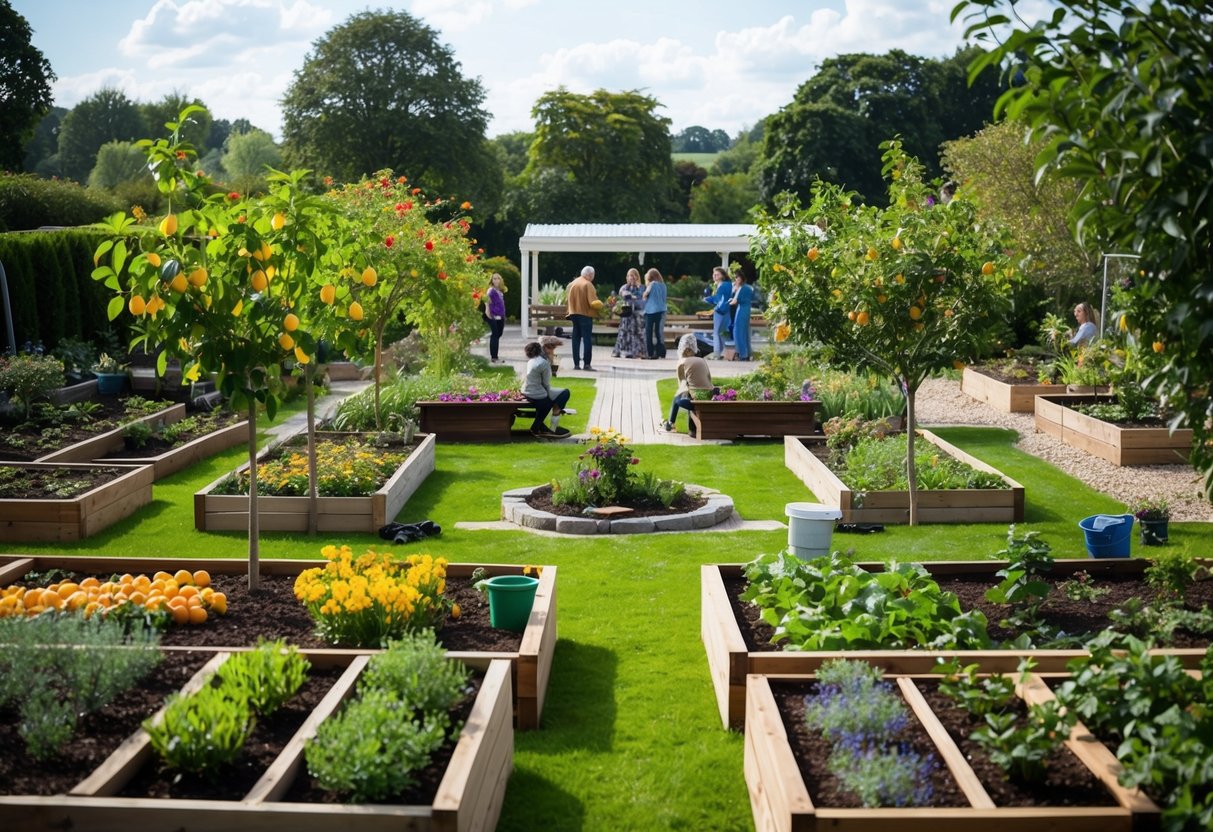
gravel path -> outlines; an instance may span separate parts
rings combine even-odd
[[[1040,433],[1035,432],[1033,417],[1028,414],[1003,413],[962,393],[959,382],[946,379],[929,379],[919,389],[916,402],[918,422],[925,426],[984,425],[1015,429],[1019,435],[1017,448],[1047,461],[1098,490],[1127,503],[1143,496],[1163,497],[1170,503],[1173,520],[1213,522],[1213,506],[1201,496],[1199,477],[1191,467],[1178,465],[1153,465],[1120,467]]]

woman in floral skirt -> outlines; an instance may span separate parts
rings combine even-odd
[[[617,309],[620,315],[620,322],[615,346],[612,353],[613,357],[642,358],[646,356],[643,327],[642,302],[643,290],[638,269],[632,268],[627,271],[625,284],[617,292]]]

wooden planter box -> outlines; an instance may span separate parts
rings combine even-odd
[[[131,515],[139,508],[151,502],[154,473],[151,466],[144,465],[128,468],[127,472],[74,498],[0,499],[0,540],[28,542],[59,541],[77,541],[88,537]],[[65,465],[19,462],[0,462],[0,466],[24,469],[54,468],[91,469],[120,466],[81,464]]]
[[[97,380],[93,378],[62,387],[51,393],[49,399],[53,405],[62,406],[74,403],[91,400],[98,396],[98,385]]]
[[[0,796],[0,810],[6,817],[5,829],[24,831],[66,829],[244,829],[330,832],[334,829],[383,830],[425,830],[435,832],[494,828],[499,817],[514,755],[508,661],[491,661],[432,805],[358,805],[285,802],[284,798],[295,778],[305,771],[303,752],[306,740],[315,735],[316,727],[335,711],[350,694],[369,657],[333,654],[328,651],[302,651],[316,667],[346,666],[345,672],[242,801],[113,797],[153,755],[146,732],[138,730],[100,767],[65,796]],[[220,653],[207,667],[218,666],[229,654]],[[186,687],[201,686],[202,671]]]
[[[971,805],[966,808],[817,808],[790,747],[785,724],[771,689],[782,681],[755,674],[749,680],[745,717],[744,771],[757,830],[838,830],[842,832],[880,830],[931,830],[935,832],[964,832],[990,824],[992,829],[1037,832],[1042,829],[1118,832],[1157,827],[1160,809],[1138,789],[1128,790],[1118,785],[1119,762],[1103,744],[1092,741],[1087,729],[1078,722],[1065,744],[1105,786],[1117,806],[997,808],[962,754],[911,680],[904,676],[885,677],[895,682],[910,708],[935,743],[938,758],[947,767]],[[1052,692],[1037,676],[1016,691],[1029,704],[1053,698]]]
[[[716,401],[694,401],[694,410],[688,411],[695,424],[698,439],[731,439],[741,436],[762,436],[781,437],[789,435],[807,435],[816,432],[816,416],[820,402]]]
[[[742,727],[745,718],[746,676],[752,674],[781,675],[813,674],[822,662],[844,656],[837,651],[748,651],[725,587],[724,577],[739,577],[744,573],[741,565],[710,564],[701,566],[701,637],[707,653],[709,669],[723,725],[734,730]],[[937,658],[958,657],[962,664],[978,663],[984,672],[1015,673],[1022,657],[1030,654],[1037,662],[1035,670],[1042,673],[1064,672],[1067,661],[1087,654],[1082,649],[1017,651],[992,649],[988,650],[885,650],[845,651],[845,658],[865,660],[893,673],[919,674],[932,672]],[[1074,559],[1056,561],[1053,574],[1065,576],[1084,570],[1093,577],[1139,576],[1150,563],[1141,559],[1112,560]],[[947,561],[923,563],[933,576],[958,575],[988,579],[992,587],[998,580],[993,574],[1007,563],[993,560],[977,562]],[[1155,653],[1177,656],[1186,667],[1198,668],[1205,648],[1158,648]],[[861,564],[870,571],[883,570],[883,563]]]
[[[391,478],[374,494],[364,497],[318,497],[317,502],[317,527],[320,532],[347,531],[375,533],[383,526],[393,521],[408,500],[435,468],[435,436],[418,436],[418,445]],[[195,526],[199,531],[225,531],[244,530],[248,528],[248,496],[212,494],[214,489],[230,475],[225,474],[194,494]],[[308,527],[308,497],[258,496],[260,530],[265,531],[306,531]],[[246,462],[236,472],[244,471],[249,466]]]
[[[248,433],[248,421],[243,420],[157,455],[142,457],[137,456],[102,458],[125,449],[124,428],[115,430],[41,458],[41,462],[68,462],[89,461],[105,465],[151,465],[157,481],[196,463],[247,441]],[[177,423],[186,417],[185,405],[177,403],[164,412],[136,420],[158,427]]]
[[[509,441],[516,412],[521,409],[534,411],[530,402],[491,402],[487,401],[465,402],[418,401],[419,419],[419,432],[438,436],[445,441]]]
[[[1003,382],[966,366],[962,375],[961,390],[972,398],[987,404],[1002,412],[1015,413],[1032,413],[1034,409],[1034,400],[1037,395],[1057,394],[1060,386],[1051,384],[1024,383],[1014,384]]]
[[[119,427],[40,457],[35,461],[45,463],[84,463],[91,462],[114,450],[124,447],[123,431],[127,425],[142,423],[154,425],[179,421],[186,415],[185,404],[174,404],[159,412],[132,420]],[[149,464],[145,461],[140,461],[132,464]],[[102,464],[119,464],[108,461]]]
[[[1154,464],[1187,464],[1193,441],[1192,429],[1181,429],[1173,432],[1165,427],[1123,427],[1088,416],[1072,409],[1073,404],[1107,403],[1116,401],[1112,396],[1062,396],[1039,396],[1035,401],[1034,422],[1037,430],[1106,460],[1118,466]]]
[[[979,470],[1000,476],[1008,487],[1004,489],[919,490],[917,494],[919,523],[1003,523],[1022,522],[1024,515],[1024,488],[1019,483],[926,430],[920,430],[919,439],[935,445],[945,453]],[[785,441],[785,465],[805,483],[822,504],[839,508],[844,513],[840,522],[901,524],[909,521],[909,491],[853,492],[805,445],[822,441],[816,437],[786,436]]]
[[[492,659],[506,659],[512,664],[513,703],[516,709],[516,727],[522,731],[539,728],[557,640],[557,613],[556,594],[557,566],[543,566],[529,619],[516,652],[472,651],[448,651],[448,655],[480,669],[486,668]],[[28,572],[58,569],[101,574],[135,573],[158,569],[170,571],[205,569],[213,575],[247,575],[247,560],[195,558],[116,558],[81,556],[0,556],[0,586],[7,586]],[[523,566],[502,564],[450,563],[447,568],[448,577],[469,578],[476,568],[484,568],[488,576],[522,574]],[[261,574],[296,576],[305,569],[324,565],[326,561],[264,559],[259,562]],[[246,649],[245,645],[208,645],[209,649]],[[372,650],[342,649],[334,653],[363,654],[378,652]],[[168,646],[166,650],[189,649]]]

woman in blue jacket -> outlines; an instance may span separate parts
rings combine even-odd
[[[733,309],[733,326],[732,330],[736,351],[736,360],[743,361],[751,361],[750,328],[750,320],[753,295],[753,288],[745,281],[743,276],[739,274],[733,280],[733,294],[729,302]]]
[[[715,292],[704,300],[713,306],[713,354],[708,357],[718,359],[723,358],[725,346],[725,331],[729,329],[730,303],[733,292],[733,287],[727,276],[725,268],[718,266],[713,269],[712,279],[715,287]]]

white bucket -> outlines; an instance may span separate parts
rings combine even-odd
[[[835,522],[843,516],[841,510],[817,503],[795,502],[785,504],[785,513],[788,518],[788,540],[790,552],[800,558],[805,559],[829,555]]]

